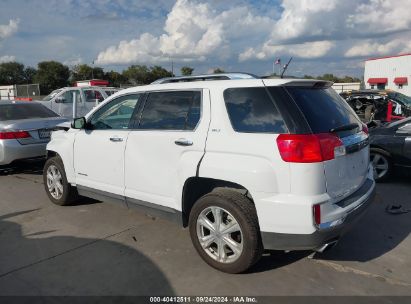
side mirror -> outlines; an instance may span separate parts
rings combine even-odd
[[[55,102],[58,103],[65,103],[66,101],[66,99],[62,96],[58,96],[60,97],[56,97]]]
[[[83,117],[79,117],[81,118],[76,118],[72,121],[71,126],[71,128],[76,129],[85,129],[86,123],[86,119]]]

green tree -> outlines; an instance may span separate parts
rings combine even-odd
[[[104,78],[105,79],[109,81],[110,86],[119,87],[122,85],[120,84],[126,84],[128,79],[121,74],[117,72],[113,71],[108,71],[110,72],[105,73]]]
[[[320,76],[318,76],[304,75],[303,78],[310,79],[316,79],[330,81],[339,83],[362,82],[360,81],[362,80],[356,77],[347,76],[341,77],[341,78],[329,73],[327,73]]]
[[[319,79],[329,81],[336,82],[338,81],[338,77],[337,77],[332,74],[328,74],[329,73],[325,74],[321,75],[323,76],[316,77]]]
[[[150,67],[149,78],[149,83],[159,79],[169,77],[173,77],[174,75],[169,71],[160,66],[152,66],[154,67]]]
[[[0,85],[9,85],[20,84],[25,83],[25,68],[23,64],[16,62],[6,62],[0,64]]]
[[[149,82],[148,78],[149,70],[146,65],[132,65],[122,72],[122,74],[131,84],[135,85],[144,84],[148,84]]]
[[[39,63],[38,62],[38,67],[37,72],[34,78],[35,82],[40,84],[40,88],[41,94],[49,94],[51,91],[68,85],[69,82],[70,72],[69,68],[59,62],[53,61],[44,61]]]
[[[24,69],[24,82],[28,84],[33,83],[34,78],[37,72],[36,68],[28,67]]]
[[[223,69],[219,68],[215,68],[213,72],[214,74],[225,73],[225,71]]]
[[[86,64],[81,64],[74,66],[71,71],[71,81],[75,82],[76,81],[82,80],[97,79],[103,79],[105,75],[103,69],[100,67],[92,67]]]
[[[191,76],[194,69],[194,68],[189,67],[187,66],[183,66],[181,69],[181,74],[184,76]]]
[[[172,77],[173,74],[160,66],[154,66],[149,68],[144,65],[133,65],[123,71],[122,75],[128,80],[128,82],[134,85],[148,84],[158,79],[168,77]]]

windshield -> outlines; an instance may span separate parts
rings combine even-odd
[[[31,104],[14,104],[0,105],[0,121],[15,120],[25,119],[38,118],[42,118],[57,117],[58,115],[49,109],[42,105],[33,103]]]
[[[411,106],[411,98],[401,93],[395,92],[392,92],[388,93],[388,95],[389,98],[394,100],[395,101],[399,101],[403,103]]]
[[[43,101],[49,101],[55,97],[56,95],[62,91],[61,89],[57,89],[57,90],[52,91],[50,94],[43,98]]]

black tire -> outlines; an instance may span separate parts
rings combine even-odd
[[[391,159],[389,153],[381,149],[375,148],[371,148],[370,151],[370,161],[373,162],[374,172],[374,178],[376,182],[383,182],[388,181],[391,177],[393,173],[393,168]],[[379,157],[380,160],[379,163],[383,163],[387,164],[387,170],[385,174],[379,176],[376,172],[377,171],[378,172],[375,167],[375,163],[373,161],[375,156]]]
[[[247,270],[259,260],[263,251],[257,214],[253,203],[250,199],[238,192],[221,188],[209,193],[197,200],[190,213],[189,224],[190,235],[195,248],[204,261],[211,266],[221,271],[229,273],[240,273]],[[201,245],[197,233],[197,221],[200,215],[203,211],[212,206],[222,208],[230,213],[237,222],[241,229],[242,233],[241,239],[242,247],[242,251],[238,258],[234,261],[226,263],[220,262],[212,258]]]
[[[366,122],[369,122],[373,120],[375,115],[375,109],[374,105],[368,105],[365,110],[364,114],[364,118]]]
[[[43,173],[43,180],[45,189],[47,194],[49,198],[54,204],[62,206],[70,205],[74,203],[78,200],[78,194],[77,189],[69,184],[67,180],[63,163],[59,156],[50,157],[46,162],[44,166]],[[47,178],[47,174],[48,170],[51,166],[55,166],[58,170],[61,175],[61,183],[63,191],[61,197],[55,198],[50,191],[48,185]]]

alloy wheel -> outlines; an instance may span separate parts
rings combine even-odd
[[[372,153],[371,156],[371,161],[373,165],[374,174],[374,178],[377,179],[383,178],[388,172],[389,168],[389,164],[387,158],[384,156],[380,154],[376,153]]]
[[[224,209],[216,206],[211,206],[203,210],[197,218],[197,236],[201,246],[206,253],[213,259],[222,263],[231,263],[237,260],[241,255],[243,251],[243,234],[240,226],[238,222],[231,213]]]
[[[52,197],[57,200],[61,199],[63,195],[63,181],[61,173],[58,168],[54,165],[50,165],[47,169],[47,184],[48,190]]]

